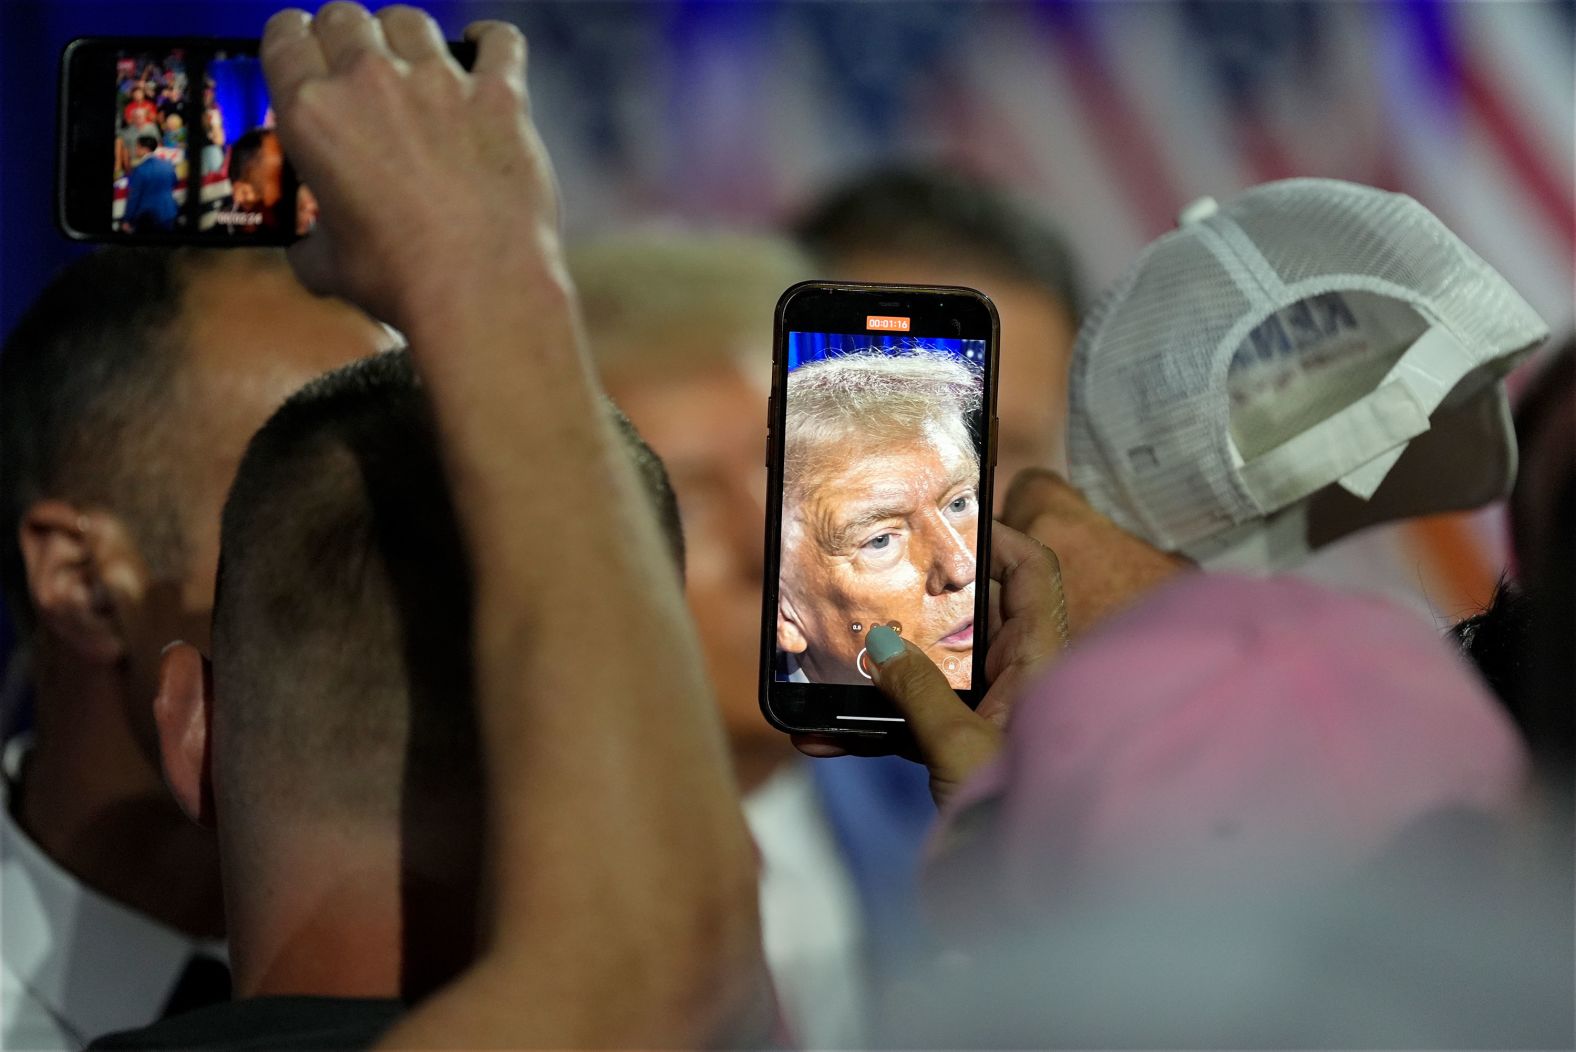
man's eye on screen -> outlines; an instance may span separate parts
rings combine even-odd
[[[962,516],[972,512],[976,509],[977,497],[973,490],[956,496],[946,505],[946,509],[949,514],[956,516]]]
[[[858,556],[861,563],[872,568],[880,568],[893,564],[901,550],[901,535],[898,531],[888,530],[873,536],[860,545]]]

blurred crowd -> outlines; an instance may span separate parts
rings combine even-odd
[[[56,274],[0,351],[0,583],[21,641],[0,700],[6,810],[0,830],[0,1048],[573,1047],[1573,1047],[1576,980],[1572,886],[1576,727],[1576,350],[1454,232],[1410,198],[1336,180],[1281,180],[1192,206],[1107,289],[1089,289],[1056,215],[984,179],[920,164],[846,173],[775,232],[651,224],[560,242],[558,185],[523,100],[523,43],[506,25],[481,25],[474,70],[461,71],[418,11],[339,5],[270,22],[264,55],[275,120],[245,157],[291,158],[315,191],[316,230],[293,250],[99,247]],[[971,286],[992,298],[1001,324],[989,693],[971,711],[922,652],[870,635],[876,683],[909,721],[900,739],[796,740],[760,714],[770,316],[783,289],[808,278]],[[1364,537],[1387,523],[1502,507],[1514,553],[1478,612],[1443,626],[1364,589]],[[184,145],[179,57],[124,71],[115,163]]]
[[[168,231],[174,228],[188,173],[187,136],[183,114],[187,77],[182,53],[174,50],[157,63],[142,57],[122,58],[117,64],[114,175],[116,229],[127,231]]]

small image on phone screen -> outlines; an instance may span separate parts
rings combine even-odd
[[[281,234],[284,223],[292,221],[297,237],[309,233],[316,220],[316,204],[309,191],[288,178],[287,166],[274,126],[274,118],[260,59],[253,54],[233,54],[222,50],[214,53],[206,68],[202,101],[203,148],[200,167],[204,186],[199,229],[240,237]],[[287,193],[295,197],[294,209],[280,206]]]
[[[783,440],[777,643],[772,676],[778,682],[868,685],[872,682],[864,638],[872,625],[885,624],[927,653],[957,690],[972,687],[981,475],[987,340],[915,336],[891,332],[838,333],[790,331],[785,334],[787,377]],[[868,318],[867,327],[880,328],[881,318]]]
[[[185,99],[189,86],[184,49],[161,51],[120,51],[114,65],[115,142],[111,200],[112,228],[119,232],[166,233],[186,228],[188,218],[184,206],[191,186]]]

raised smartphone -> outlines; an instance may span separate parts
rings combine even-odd
[[[904,721],[874,685],[864,639],[871,626],[885,623],[928,654],[971,707],[983,695],[999,329],[995,308],[984,294],[968,288],[807,282],[789,288],[777,304],[767,454],[769,478],[760,685],[761,710],[774,727],[800,733],[892,733]]]
[[[310,188],[299,183],[273,132],[274,117],[255,39],[121,37],[74,39],[62,54],[58,104],[57,221],[64,234],[76,240],[152,244],[248,245],[287,244],[311,231],[318,210]],[[475,53],[472,44],[450,44],[453,54],[468,67]]]

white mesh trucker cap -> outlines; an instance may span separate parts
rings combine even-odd
[[[1071,370],[1068,448],[1071,480],[1099,510],[1156,545],[1219,566],[1269,570],[1291,564],[1326,542],[1383,521],[1480,506],[1506,494],[1515,476],[1516,448],[1502,376],[1549,335],[1547,326],[1513,288],[1425,208],[1410,197],[1331,179],[1291,179],[1251,188],[1222,208],[1207,197],[1183,210],[1178,229],[1155,240],[1093,310],[1079,332]]]

